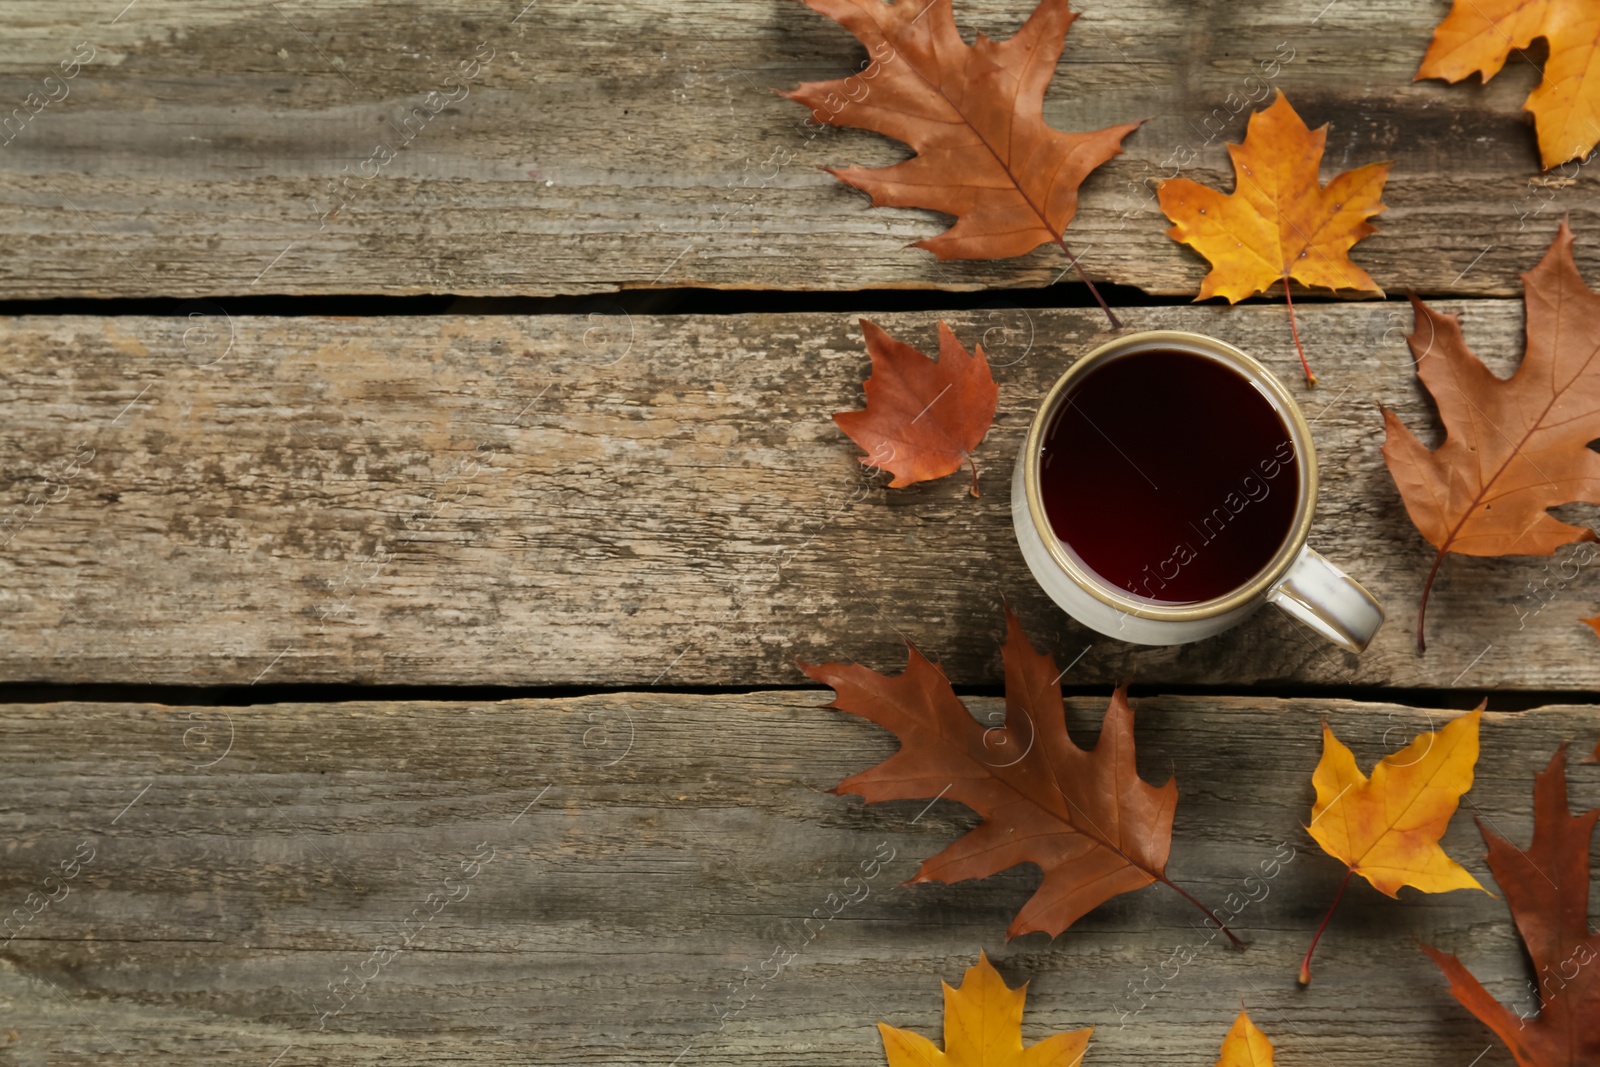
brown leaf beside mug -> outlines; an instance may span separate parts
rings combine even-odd
[[[1383,454],[1413,523],[1438,552],[1421,594],[1417,627],[1417,648],[1425,650],[1424,623],[1428,597],[1442,561],[1450,553],[1478,556],[1549,555],[1564,545],[1600,539],[1592,529],[1566,523],[1549,514],[1548,508],[1575,502],[1600,503],[1600,456],[1586,446],[1600,435],[1600,294],[1587,288],[1572,258],[1573,235],[1565,221],[1540,264],[1524,274],[1527,342],[1523,362],[1509,380],[1496,377],[1465,344],[1457,315],[1435,312],[1414,296],[1415,329],[1407,339],[1416,362],[1418,376],[1436,403],[1447,437],[1438,449],[1429,451],[1392,411],[1382,408],[1387,431]]]
[[[896,488],[945,477],[967,462],[972,468],[971,496],[979,496],[976,464],[970,455],[988,433],[995,414],[999,393],[981,344],[970,355],[943,319],[938,323],[939,355],[936,362],[912,346],[893,337],[865,317],[859,321],[873,368],[863,387],[867,400],[866,409],[834,413],[833,420],[854,442],[872,454],[858,458],[865,465],[890,471],[894,476],[889,487]]]

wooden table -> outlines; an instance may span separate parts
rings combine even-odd
[[[1488,86],[1411,81],[1445,0],[1299,0],[1273,5],[1085,0],[1045,106],[1051,124],[1076,131],[1150,115],[1120,156],[1089,179],[1070,237],[1130,328],[1198,329],[1243,346],[1293,382],[1298,372],[1281,297],[1235,307],[1190,304],[1206,264],[1166,237],[1150,183],[1187,146],[1190,178],[1232,188],[1224,148],[1246,122],[1226,101],[1266,61],[1309,123],[1331,122],[1324,172],[1394,159],[1379,230],[1355,254],[1391,297],[1350,303],[1301,294],[1301,329],[1323,385],[1306,396],[1324,478],[1315,542],[1385,601],[1391,620],[1365,656],[1341,654],[1274,612],[1189,647],[1144,650],[1090,633],[1054,607],[1028,575],[1009,528],[1009,469],[1039,394],[1109,327],[1049,248],[1011,261],[939,263],[907,244],[947,225],[926,211],[875,208],[817,167],[901,159],[902,146],[859,130],[807,135],[801,109],[770,90],[850,71],[862,52],[843,30],[794,2],[186,2],[10,0],[0,12],[0,98],[8,109],[75,64],[65,95],[15,121],[0,155],[1,502],[14,512],[0,560],[0,910],[27,913],[0,952],[0,1065],[115,1062],[293,1067],[311,1063],[882,1064],[876,1020],[939,1036],[940,991],[986,950],[1012,984],[1031,981],[1024,1037],[1094,1025],[1087,1065],[1209,1064],[1242,1001],[1287,1064],[1511,1064],[1414,945],[1417,938],[1459,953],[1506,1003],[1529,1007],[1528,974],[1504,902],[1484,894],[1348,894],[1304,992],[1293,981],[1300,954],[1343,873],[1306,835],[1322,719],[1368,764],[1488,695],[1483,758],[1445,847],[1487,882],[1474,815],[1520,843],[1529,838],[1532,779],[1562,740],[1599,740],[1600,643],[1578,617],[1600,613],[1600,583],[1574,557],[1449,560],[1432,599],[1428,654],[1412,647],[1417,597],[1431,561],[1380,460],[1382,402],[1435,442],[1441,434],[1405,351],[1409,290],[1462,315],[1469,341],[1502,374],[1521,358],[1521,280],[1569,216],[1587,279],[1600,285],[1600,211],[1585,167],[1540,175],[1524,98],[1538,74],[1518,60]],[[1237,922],[1248,952],[1210,941],[1193,908],[1158,887],[1113,899],[1057,939],[1003,937],[1037,870],[948,886],[899,884],[977,818],[951,801],[866,804],[826,790],[895,750],[891,735],[834,710],[794,661],[851,660],[898,672],[908,637],[941,665],[980,718],[999,709],[1002,597],[1063,665],[1074,735],[1092,739],[1112,683],[1132,677],[1144,777],[1181,783],[1170,875],[1217,904],[1274,852],[1294,857]],[[861,314],[926,347],[940,318],[990,351],[1001,393],[974,500],[964,476],[892,491],[828,417],[861,404]],[[802,924],[866,859],[894,851],[867,896],[818,928]],[[962,29],[1009,36],[1027,4],[962,0]],[[1573,805],[1600,804],[1600,771],[1573,763]],[[45,878],[77,859],[66,894],[33,911]],[[1154,994],[1150,973],[1186,945],[1195,958]]]

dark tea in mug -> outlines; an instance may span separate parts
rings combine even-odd
[[[1174,349],[1154,349],[1119,355],[1090,370],[1062,400],[1043,438],[1039,484],[1044,510],[1055,533],[1106,585],[1141,598],[1175,605],[1221,598],[1247,583],[1268,565],[1292,531],[1301,484],[1295,448],[1287,425],[1267,396],[1239,372],[1216,360]]]

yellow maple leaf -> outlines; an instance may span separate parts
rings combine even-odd
[[[1471,787],[1479,748],[1480,708],[1449,722],[1439,731],[1420,734],[1405,749],[1387,756],[1375,766],[1370,780],[1357,768],[1353,754],[1323,723],[1324,752],[1312,778],[1317,794],[1308,831],[1325,852],[1342,861],[1386,895],[1394,897],[1405,884],[1430,894],[1463,888],[1483,888],[1475,878],[1445,853],[1438,843],[1465,792]]]
[[[1216,1067],[1273,1067],[1273,1045],[1249,1018],[1246,1012],[1241,1011],[1224,1039]]]
[[[1025,1049],[1021,1037],[1021,1021],[1028,983],[1011,990],[981,950],[979,962],[965,972],[960,988],[943,983],[945,1048],[942,1052],[932,1041],[915,1033],[879,1023],[889,1067],[1073,1067],[1082,1060],[1093,1027],[1054,1035]]]
[[[1481,707],[1446,724],[1440,731],[1420,733],[1407,747],[1378,761],[1369,780],[1357,767],[1353,753],[1323,723],[1323,753],[1312,777],[1317,794],[1308,831],[1323,851],[1347,864],[1347,874],[1305,957],[1300,974],[1301,984],[1309,983],[1309,960],[1351,876],[1359,874],[1382,893],[1395,898],[1402,885],[1430,893],[1472,888],[1487,892],[1474,876],[1445,853],[1439,842],[1463,795],[1471,787],[1479,749]]]
[[[1390,162],[1372,163],[1338,175],[1324,187],[1318,173],[1326,142],[1327,125],[1311,131],[1281,93],[1270,106],[1251,115],[1243,144],[1227,144],[1236,175],[1236,191],[1227,195],[1186,178],[1163,181],[1157,191],[1161,209],[1174,224],[1167,235],[1199,252],[1212,264],[1196,300],[1220,295],[1232,302],[1266,291],[1281,280],[1287,297],[1290,278],[1305,285],[1355,289],[1384,295],[1372,278],[1348,258],[1352,245],[1377,230],[1366,220],[1386,209],[1380,202]],[[1306,365],[1308,382],[1316,381]]]
[[[1365,220],[1385,209],[1380,201],[1390,162],[1373,163],[1339,175],[1325,187],[1319,183],[1318,170],[1325,147],[1327,126],[1311,131],[1281,93],[1270,107],[1250,115],[1244,143],[1227,145],[1236,173],[1236,191],[1227,195],[1186,178],[1163,181],[1157,191],[1162,210],[1175,224],[1167,234],[1201,252],[1214,266],[1202,283],[1198,300],[1218,294],[1233,302],[1264,291],[1288,277],[1306,284],[1383,293],[1369,275],[1347,258],[1349,248],[1376,229]]]
[[[1501,70],[1512,51],[1529,47],[1536,38],[1544,37],[1549,45],[1540,83],[1525,100],[1524,109],[1534,114],[1543,169],[1586,155],[1600,142],[1600,40],[1600,7],[1591,0],[1457,0],[1437,29],[1414,80],[1437,78],[1454,83],[1477,72],[1485,83]]]

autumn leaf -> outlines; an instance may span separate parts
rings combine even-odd
[[[1006,698],[1005,724],[986,727],[975,721],[940,669],[908,642],[908,668],[898,676],[885,676],[860,665],[796,663],[810,677],[834,688],[837,698],[827,706],[866,718],[896,733],[902,745],[889,759],[836,785],[832,793],[861,795],[867,801],[950,798],[978,811],[985,821],[922,865],[908,883],[949,882],[986,877],[1022,863],[1034,863],[1045,873],[1041,884],[1008,927],[1008,938],[1035,931],[1056,935],[1104,901],[1158,881],[1212,915],[1165,875],[1178,792],[1174,780],[1156,788],[1137,777],[1132,714],[1123,685],[1114,692],[1095,748],[1082,750],[1067,735],[1058,671],[1051,655],[1034,651],[1009,605],[1006,609],[1008,636],[1002,651]]]
[[[1328,126],[1310,131],[1281,92],[1270,106],[1251,115],[1243,143],[1227,145],[1236,175],[1235,191],[1228,195],[1185,178],[1166,179],[1157,189],[1161,209],[1175,225],[1166,232],[1172,238],[1197,250],[1212,264],[1196,300],[1221,295],[1233,303],[1282,283],[1290,311],[1292,331],[1309,385],[1316,383],[1300,343],[1288,280],[1334,289],[1349,288],[1383,295],[1371,277],[1348,258],[1352,245],[1377,230],[1367,220],[1386,208],[1380,202],[1390,162],[1372,163],[1338,175],[1324,187],[1318,182]]]
[[[1421,380],[1436,405],[1447,435],[1441,447],[1430,452],[1390,409],[1382,408],[1387,432],[1383,453],[1413,524],[1438,551],[1420,596],[1416,646],[1425,650],[1424,623],[1429,595],[1445,555],[1549,555],[1568,543],[1600,541],[1594,530],[1557,520],[1546,509],[1571,502],[1600,503],[1600,456],[1586,446],[1600,435],[1600,361],[1593,358],[1600,345],[1600,296],[1585,286],[1572,258],[1573,235],[1564,220],[1550,249],[1536,267],[1523,274],[1527,340],[1523,362],[1510,379],[1498,379],[1466,346],[1457,315],[1437,313],[1413,296],[1415,331],[1407,338]]]
[[[1081,1062],[1094,1028],[1054,1034],[1025,1049],[1020,1030],[1028,983],[1011,990],[981,950],[979,962],[967,970],[959,988],[941,982],[944,993],[944,1050],[919,1034],[878,1022],[889,1067],[1074,1067]]]
[[[810,107],[816,121],[876,131],[912,146],[917,155],[894,166],[827,168],[836,178],[870,194],[874,206],[922,207],[958,217],[942,235],[914,242],[943,260],[1003,258],[1022,255],[1045,243],[1055,243],[1077,264],[1062,238],[1077,209],[1079,186],[1091,171],[1122,151],[1120,142],[1144,120],[1086,133],[1063,133],[1045,124],[1042,102],[1075,15],[1064,0],[1042,0],[1017,35],[1000,43],[980,34],[970,48],[957,32],[951,0],[913,0],[891,4],[873,0],[804,0],[809,7],[846,27],[867,49],[871,62],[861,73],[842,79],[805,83],[780,95]],[[1095,290],[1114,327],[1121,325]]]
[[[1241,1011],[1224,1039],[1216,1067],[1273,1067],[1273,1046],[1263,1033],[1256,1027],[1245,1011]]]
[[[891,471],[895,476],[889,486],[896,488],[947,476],[965,461],[972,465],[971,496],[978,497],[977,474],[971,453],[987,434],[996,410],[998,390],[980,344],[970,356],[942,319],[939,323],[940,355],[936,363],[911,346],[897,340],[873,323],[863,318],[860,322],[873,370],[864,385],[867,401],[866,410],[835,413],[833,419],[853,441],[872,455],[858,457],[863,464]]]
[[[1600,808],[1573,817],[1568,804],[1565,772],[1566,750],[1564,743],[1535,781],[1533,839],[1527,849],[1520,849],[1477,822],[1488,847],[1487,863],[1501,889],[1538,978],[1540,1012],[1532,1022],[1502,1005],[1477,981],[1456,956],[1426,945],[1421,946],[1450,980],[1450,992],[1501,1039],[1521,1067],[1588,1067],[1600,1062],[1600,965],[1593,964],[1600,951],[1600,934],[1590,932],[1588,915],[1591,841]]]
[[[1453,720],[1438,731],[1422,733],[1405,748],[1380,759],[1369,780],[1358,768],[1352,753],[1323,723],[1323,753],[1312,777],[1317,794],[1308,831],[1325,852],[1348,865],[1346,875],[1301,964],[1300,984],[1310,983],[1310,958],[1352,876],[1359,874],[1382,893],[1395,898],[1403,885],[1428,893],[1484,887],[1467,871],[1445,853],[1439,842],[1463,795],[1471,786],[1479,750],[1478,733],[1483,705]]]
[[[1323,754],[1312,778],[1317,795],[1308,831],[1325,852],[1341,861],[1383,893],[1393,898],[1404,885],[1432,894],[1462,888],[1483,888],[1474,877],[1446,854],[1438,843],[1462,797],[1471,787],[1479,751],[1480,707],[1447,723],[1441,730],[1421,733],[1407,747],[1378,761],[1369,780],[1358,768],[1353,753],[1323,723]]]
[[[1414,80],[1436,78],[1455,83],[1477,72],[1485,83],[1501,70],[1512,51],[1528,47],[1539,36],[1547,40],[1548,54],[1541,71],[1542,80],[1525,101],[1524,109],[1534,114],[1543,170],[1585,155],[1600,141],[1600,56],[1595,49],[1600,33],[1600,7],[1591,0],[1457,0],[1437,29]]]

